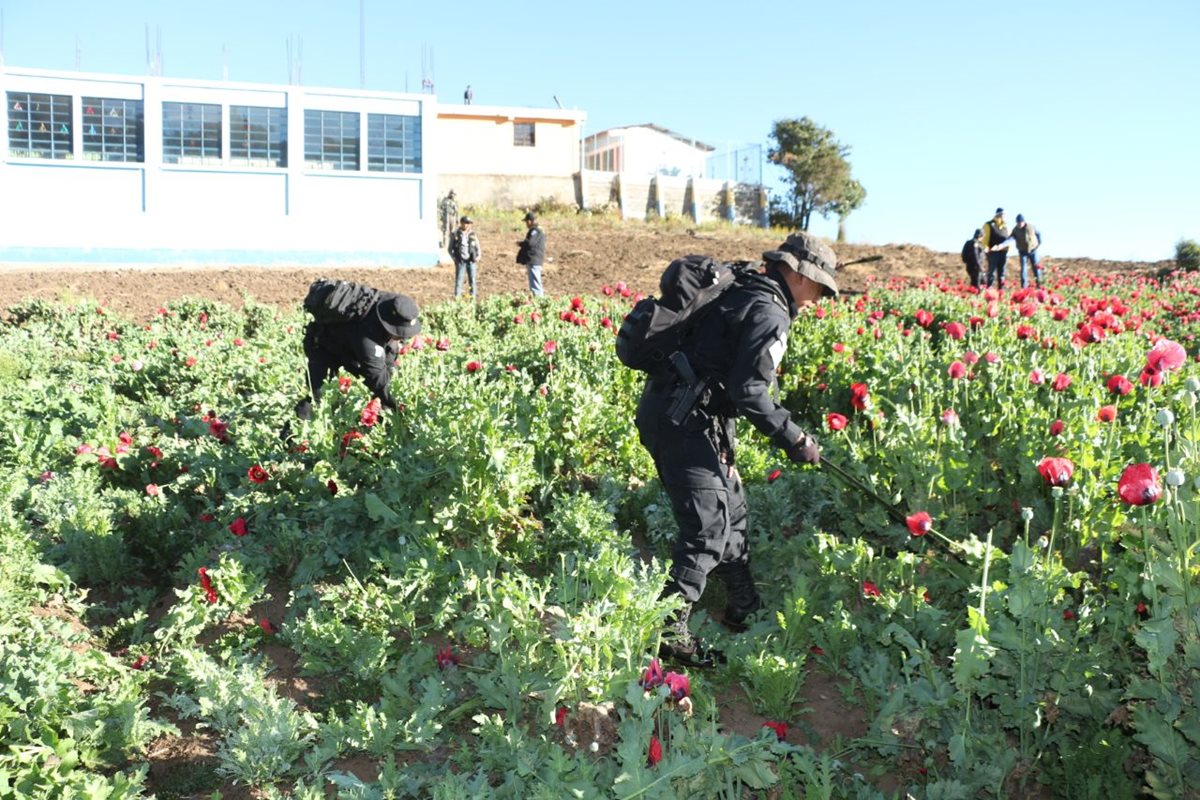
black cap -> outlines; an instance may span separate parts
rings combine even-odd
[[[995,215],[1000,215],[1004,214],[1004,209],[1002,208],[997,208],[995,212]]]
[[[404,340],[411,338],[421,331],[421,324],[418,318],[419,310],[416,302],[411,297],[404,295],[398,295],[393,298],[380,301],[376,306],[376,313],[384,329],[390,336]]]
[[[1022,214],[1018,214],[1016,217],[1016,221],[1017,223],[1021,223],[1025,221],[1025,219]]]
[[[535,221],[536,223],[537,218],[536,214],[532,211],[528,211],[524,216],[524,221]]]
[[[472,219],[468,216],[463,216],[459,218],[461,224],[472,224]]]
[[[977,228],[974,232],[973,238],[981,238],[983,234],[982,229]]]

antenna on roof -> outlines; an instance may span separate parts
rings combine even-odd
[[[552,95],[552,97],[554,101],[559,109],[562,109],[563,107],[556,95]]]
[[[359,40],[360,54],[360,89],[365,89],[366,77],[365,40],[365,0],[360,0],[359,4],[360,20]]]
[[[4,67],[4,18],[3,9],[0,7],[0,67]]]
[[[155,25],[156,37],[156,48],[152,56],[150,44],[150,28],[149,23],[145,23],[145,46],[146,54],[147,74],[159,76],[163,75],[163,62],[162,47],[161,26]]]
[[[228,56],[228,51],[227,47],[223,42],[222,47],[222,80],[227,82],[229,79]]]
[[[302,81],[302,39],[290,34],[286,41],[288,80],[289,85],[299,85]]]
[[[164,75],[162,38],[161,26],[156,25],[156,65],[157,73],[159,76]]]
[[[81,41],[79,36],[77,33],[75,41],[75,68],[77,71],[81,69],[82,57]]]
[[[432,48],[425,44],[422,44],[422,92],[433,94],[435,90],[434,75],[434,53]]]

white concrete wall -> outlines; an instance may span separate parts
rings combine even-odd
[[[437,263],[435,166],[444,149],[432,145],[436,103],[430,96],[194,81],[153,77],[102,76],[0,68],[0,95],[6,110],[0,125],[0,262],[289,263],[418,265]],[[73,159],[54,160],[11,157],[7,140],[7,91],[71,95],[73,99]],[[82,97],[87,96],[144,100],[145,163],[115,163],[82,160]],[[162,109],[163,101],[216,103],[222,105],[222,162],[214,165],[163,164]],[[286,168],[229,166],[230,104],[287,108],[288,162]],[[360,114],[359,171],[334,171],[306,168],[304,154],[304,109],[353,111]],[[371,172],[367,169],[369,112],[420,116],[422,128],[422,172]]]
[[[649,127],[636,126],[609,130],[598,135],[592,142],[592,147],[598,151],[617,146],[620,152],[616,171],[632,175],[676,175],[680,177],[703,177],[706,173],[707,158],[710,152]]]

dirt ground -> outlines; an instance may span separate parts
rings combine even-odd
[[[411,295],[424,305],[453,296],[453,266],[445,264],[423,268],[387,269],[256,267],[226,268],[110,268],[95,270],[64,266],[0,266],[0,311],[28,299],[76,301],[90,297],[115,312],[141,321],[167,302],[180,297],[206,298],[239,307],[246,297],[272,305],[299,305],[310,282],[319,277],[344,278]],[[672,258],[691,253],[704,253],[723,260],[756,259],[779,242],[778,234],[751,228],[690,229],[678,224],[654,224],[552,216],[544,219],[548,259],[543,278],[548,294],[567,295],[596,292],[601,286],[623,280],[637,291],[652,292],[663,268]],[[868,277],[918,279],[940,273],[956,280],[965,274],[957,253],[938,253],[917,245],[893,244],[879,246],[851,244],[834,246],[842,261],[882,253],[882,261],[845,268],[839,278],[844,289],[862,290]],[[525,226],[514,219],[479,219],[476,224],[483,253],[479,269],[480,295],[525,291],[525,269],[513,262]],[[1130,263],[1046,257],[1053,274],[1082,269],[1097,271],[1155,271],[1173,262]],[[1017,267],[1015,255],[1009,259],[1009,279],[1015,284]]]

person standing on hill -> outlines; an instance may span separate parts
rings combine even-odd
[[[314,320],[306,326],[303,341],[311,395],[298,403],[294,412],[303,420],[311,419],[313,407],[320,402],[323,384],[343,369],[361,378],[374,397],[379,399],[382,406],[393,410],[398,407],[389,390],[392,371],[399,349],[399,342],[412,338],[421,331],[418,304],[409,296],[380,291],[378,299],[362,317],[345,322],[321,323]]]
[[[458,298],[462,292],[464,276],[468,282],[472,300],[477,300],[477,263],[482,255],[477,235],[472,228],[472,220],[467,215],[460,218],[460,225],[450,237],[449,251],[455,267],[454,297]]]
[[[723,620],[733,629],[744,629],[745,620],[763,606],[753,580],[746,540],[747,510],[744,488],[735,465],[735,419],[744,416],[794,463],[819,464],[820,450],[816,439],[799,427],[771,393],[777,370],[787,348],[787,330],[802,308],[825,296],[837,296],[836,257],[829,246],[807,233],[795,233],[776,250],[764,253],[765,271],[739,273],[733,286],[719,296],[680,347],[682,359],[672,356],[672,369],[648,377],[635,417],[641,443],[651,455],[664,490],[670,498],[679,533],[672,550],[672,564],[663,596],[680,595],[687,604],[670,622],[659,651],[662,657],[695,666],[712,666],[721,655],[708,649],[689,629],[690,609],[702,596],[711,573],[726,584],[728,601]],[[677,406],[698,385],[703,386],[690,409]]]
[[[450,236],[459,225],[459,211],[455,192],[452,188],[439,205],[440,238],[438,247],[446,247]]]
[[[545,238],[537,223],[537,215],[531,211],[525,214],[524,219],[527,229],[527,234],[524,240],[519,243],[519,250],[516,257],[516,263],[526,265],[529,289],[533,295],[539,297],[543,295],[542,277],[542,267],[545,257]]]
[[[1003,290],[1005,286],[1005,275],[1008,252],[1008,241],[1011,237],[1004,216],[1004,208],[997,208],[994,217],[982,226],[983,237],[981,243],[987,254],[987,267],[986,284],[989,288],[996,284],[998,289]]]
[[[983,229],[976,229],[972,239],[967,240],[963,246],[961,256],[967,271],[971,286],[977,289],[981,288],[981,277],[985,268],[985,253],[982,243]]]
[[[1041,287],[1042,270],[1038,259],[1037,250],[1041,243],[1040,233],[1035,229],[1033,225],[1027,222],[1022,214],[1018,214],[1012,236],[1018,251],[1020,270],[1020,280],[1022,288],[1028,287],[1029,274],[1026,268],[1031,268],[1037,287]]]

